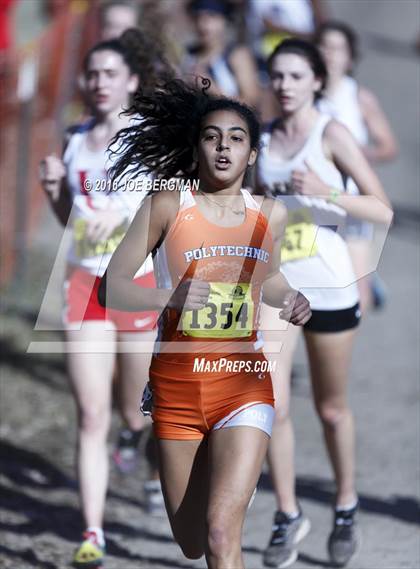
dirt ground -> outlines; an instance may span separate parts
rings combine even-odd
[[[3,302],[1,395],[0,512],[0,569],[66,569],[82,530],[74,470],[75,410],[67,382],[64,355],[24,353],[32,340],[60,340],[60,332],[36,332],[33,328],[54,258],[45,254],[45,238],[52,238],[49,230],[35,241],[25,278],[8,290]],[[357,481],[361,499],[361,523],[365,541],[361,553],[351,564],[352,569],[416,569],[419,565],[419,557],[418,442],[418,321],[412,316],[418,308],[415,292],[417,285],[418,263],[406,266],[404,254],[414,259],[417,250],[418,224],[401,217],[390,237],[382,260],[383,274],[390,292],[390,302],[386,311],[372,315],[364,322],[356,348],[352,376],[351,399],[357,418],[358,452]],[[122,476],[112,468],[105,526],[108,542],[107,569],[125,569],[204,568],[204,561],[187,561],[173,542],[167,521],[146,515],[142,485],[147,472],[144,463],[134,475]],[[303,544],[296,568],[328,567],[325,544],[330,527],[333,490],[330,471],[322,445],[319,425],[313,412],[305,363],[301,349],[297,359],[297,377],[294,383],[293,413],[297,440],[297,488],[300,501],[312,523],[312,531]],[[261,555],[269,536],[274,500],[267,474],[263,473],[255,502],[248,514],[244,532],[244,552],[248,569],[262,568]],[[120,420],[115,413],[109,447],[111,454]]]

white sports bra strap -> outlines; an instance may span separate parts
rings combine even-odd
[[[260,208],[257,202],[249,192],[249,191],[245,189],[241,189],[241,192],[243,196],[245,203],[246,208],[248,208],[254,210],[259,211]]]

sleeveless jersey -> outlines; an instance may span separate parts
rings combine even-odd
[[[359,102],[358,95],[359,88],[357,82],[351,76],[344,76],[334,93],[331,95],[327,95],[318,101],[317,106],[321,112],[330,116],[347,127],[350,131],[360,146],[368,144],[369,135],[362,113]],[[356,185],[353,180],[349,178],[346,185],[346,189],[351,193],[358,194],[359,192]],[[359,223],[364,223],[360,220]]]
[[[365,145],[368,141],[368,133],[359,103],[358,94],[359,88],[357,83],[351,76],[344,76],[334,93],[331,95],[326,95],[318,101],[317,105],[320,111],[329,115],[346,126],[350,131],[360,145]]]
[[[324,154],[322,143],[323,132],[331,117],[321,114],[317,122],[304,145],[291,159],[284,159],[268,151],[273,124],[269,126],[262,136],[262,146],[258,162],[258,177],[268,189],[268,194],[282,200],[288,211],[288,223],[282,249],[282,261],[281,270],[292,287],[303,291],[313,310],[337,310],[351,307],[358,302],[358,293],[353,270],[346,243],[339,233],[344,230],[346,215],[343,209],[320,198],[292,194],[290,185],[292,170],[306,170],[305,162],[314,170],[323,181],[333,188],[344,191],[344,185],[342,175],[332,162]]]
[[[234,46],[229,46],[224,52],[216,58],[207,66],[208,77],[215,82],[224,96],[236,98],[239,94],[239,89],[236,77],[235,76],[229,63],[229,58]],[[183,71],[188,74],[194,66],[196,59],[195,55],[191,50],[187,54],[182,65]]]
[[[73,228],[73,236],[67,259],[68,263],[79,267],[96,276],[103,276],[112,254],[125,234],[137,210],[146,196],[147,191],[136,191],[142,186],[138,184],[135,191],[130,191],[121,184],[117,189],[111,187],[108,172],[113,162],[113,154],[105,150],[94,151],[90,150],[86,143],[87,134],[92,126],[92,121],[75,128],[70,138],[63,156],[63,161],[67,170],[67,185],[70,192],[73,204],[70,221]],[[96,212],[108,209],[117,210],[124,214],[125,220],[106,241],[98,242],[91,242],[86,235],[86,221],[94,216]],[[152,262],[150,258],[136,274],[139,276],[153,270]]]
[[[266,277],[272,252],[272,239],[267,219],[254,199],[246,190],[241,190],[246,208],[245,220],[240,226],[223,227],[208,221],[201,212],[190,190],[185,190],[181,195],[179,212],[164,241],[154,255],[155,274],[158,288],[172,288],[177,286],[182,279],[193,278],[210,283],[210,293],[206,306],[199,310],[188,310],[181,313],[169,308],[161,314],[155,358],[173,363],[188,363],[198,354],[205,354],[211,359],[217,359],[222,354],[234,354],[248,351],[255,352],[263,346],[257,330],[263,282]]]

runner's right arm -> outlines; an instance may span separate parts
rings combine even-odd
[[[55,214],[59,221],[63,226],[67,225],[72,207],[72,199],[66,181],[66,168],[62,160],[54,154],[50,154],[43,159],[40,164],[40,181],[43,189]]]

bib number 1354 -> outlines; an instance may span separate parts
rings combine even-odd
[[[202,309],[184,311],[182,319],[182,330],[184,335],[207,338],[229,338],[248,337],[252,334],[254,309],[251,292],[251,286],[247,283],[230,284],[226,283],[210,283],[210,290],[208,302]]]

